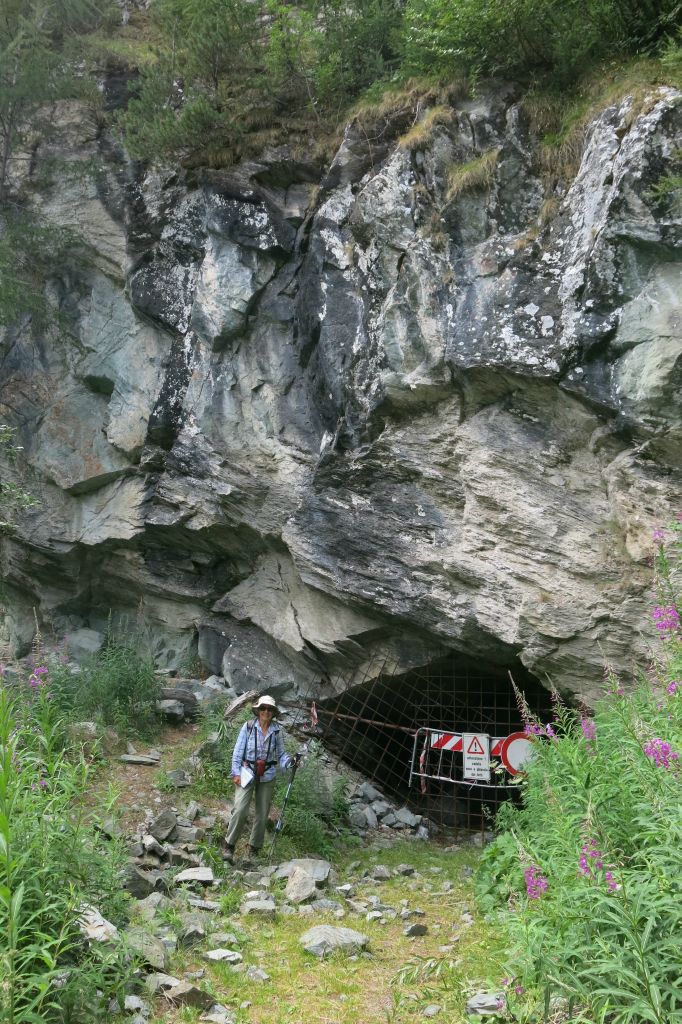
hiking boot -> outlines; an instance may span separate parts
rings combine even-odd
[[[223,851],[222,855],[222,859],[230,864],[234,864],[235,856],[235,849],[233,845],[226,844]]]

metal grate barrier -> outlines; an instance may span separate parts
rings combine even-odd
[[[406,804],[414,813],[423,814],[434,833],[444,830],[482,831],[490,827],[495,813],[504,800],[515,798],[519,788],[514,782],[523,737],[523,724],[508,676],[508,667],[474,662],[453,652],[419,669],[398,673],[396,662],[385,661],[368,664],[358,679],[357,668],[331,681],[335,695],[317,703],[314,730],[325,747],[341,762],[367,775],[388,798]],[[461,738],[465,733],[489,738],[491,772],[476,779],[467,778]],[[531,709],[540,719],[551,716],[549,692],[517,665],[513,674]]]

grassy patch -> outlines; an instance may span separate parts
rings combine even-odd
[[[658,198],[678,193],[682,190],[682,176],[678,175],[669,175],[662,178],[652,187],[651,192]]]
[[[644,57],[625,62],[611,62],[591,71],[570,90],[558,90],[546,87],[531,89],[523,99],[523,107],[530,120],[531,129],[539,140],[539,160],[542,171],[550,184],[557,180],[570,181],[577,173],[582,158],[587,126],[603,109],[621,102],[627,95],[633,99],[626,121],[626,128],[655,103],[657,98],[652,91],[665,84],[674,84],[671,73],[660,60]]]
[[[452,167],[448,173],[448,184],[446,196],[447,201],[452,201],[468,192],[488,190],[493,184],[496,164],[500,149],[492,149],[472,161]]]
[[[148,11],[133,11],[127,24],[123,24],[119,21],[116,25],[81,35],[77,43],[85,58],[97,62],[113,62],[121,64],[132,69],[146,67],[154,63],[161,37]]]
[[[438,126],[450,124],[454,116],[453,110],[443,106],[435,106],[428,110],[413,125],[408,132],[401,136],[398,140],[399,148],[413,150],[423,148],[428,145],[432,138],[435,130]]]
[[[307,1024],[311,1022],[342,1024],[374,1024],[383,1020],[397,1023],[417,1020],[427,1003],[436,1002],[443,1007],[442,1018],[454,1024],[465,1024],[463,1010],[467,995],[482,985],[498,981],[504,949],[504,936],[479,920],[469,927],[461,923],[462,914],[473,910],[471,886],[464,870],[474,868],[479,856],[471,847],[449,854],[431,845],[403,840],[386,850],[366,849],[358,856],[359,866],[349,868],[351,854],[337,863],[339,882],[351,881],[357,899],[377,894],[384,904],[402,910],[402,901],[426,913],[422,920],[430,929],[424,937],[408,938],[403,933],[407,923],[398,917],[383,924],[349,912],[341,922],[329,914],[281,916],[265,923],[240,918],[240,948],[246,965],[261,966],[271,978],[268,982],[251,982],[244,973],[222,965],[207,965],[199,950],[177,953],[171,965],[171,974],[206,967],[208,988],[235,1013],[240,1024]],[[321,962],[305,952],[298,939],[307,929],[318,923],[342,924],[370,936],[370,952],[354,958],[333,957]],[[390,868],[402,863],[412,864],[419,875],[363,882],[362,871],[380,862]],[[182,1011],[154,1017],[154,1024],[197,1019]],[[234,930],[232,919],[216,922],[216,928]],[[331,888],[324,894],[343,903],[343,898]],[[250,1002],[248,1008],[240,1009],[242,1002]]]

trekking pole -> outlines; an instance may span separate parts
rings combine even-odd
[[[275,826],[273,838],[268,857],[269,862],[272,860],[277,839],[283,828],[286,809],[295,776],[304,752],[300,751],[295,755],[290,780],[287,787],[279,818]]]

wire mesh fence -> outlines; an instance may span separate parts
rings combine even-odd
[[[315,732],[325,747],[343,763],[371,778],[385,796],[398,800],[426,818],[433,831],[486,830],[502,800],[515,798],[518,790],[514,782],[528,742],[507,669],[470,660],[452,653],[423,667],[399,674],[397,663],[386,661],[369,663],[359,678],[357,670],[333,680],[335,696],[317,702],[313,715]],[[516,666],[513,677],[523,691],[530,708],[540,719],[551,717],[550,693],[528,674]],[[467,755],[468,748],[477,755],[483,744],[490,757],[490,770],[474,769],[488,759]]]

